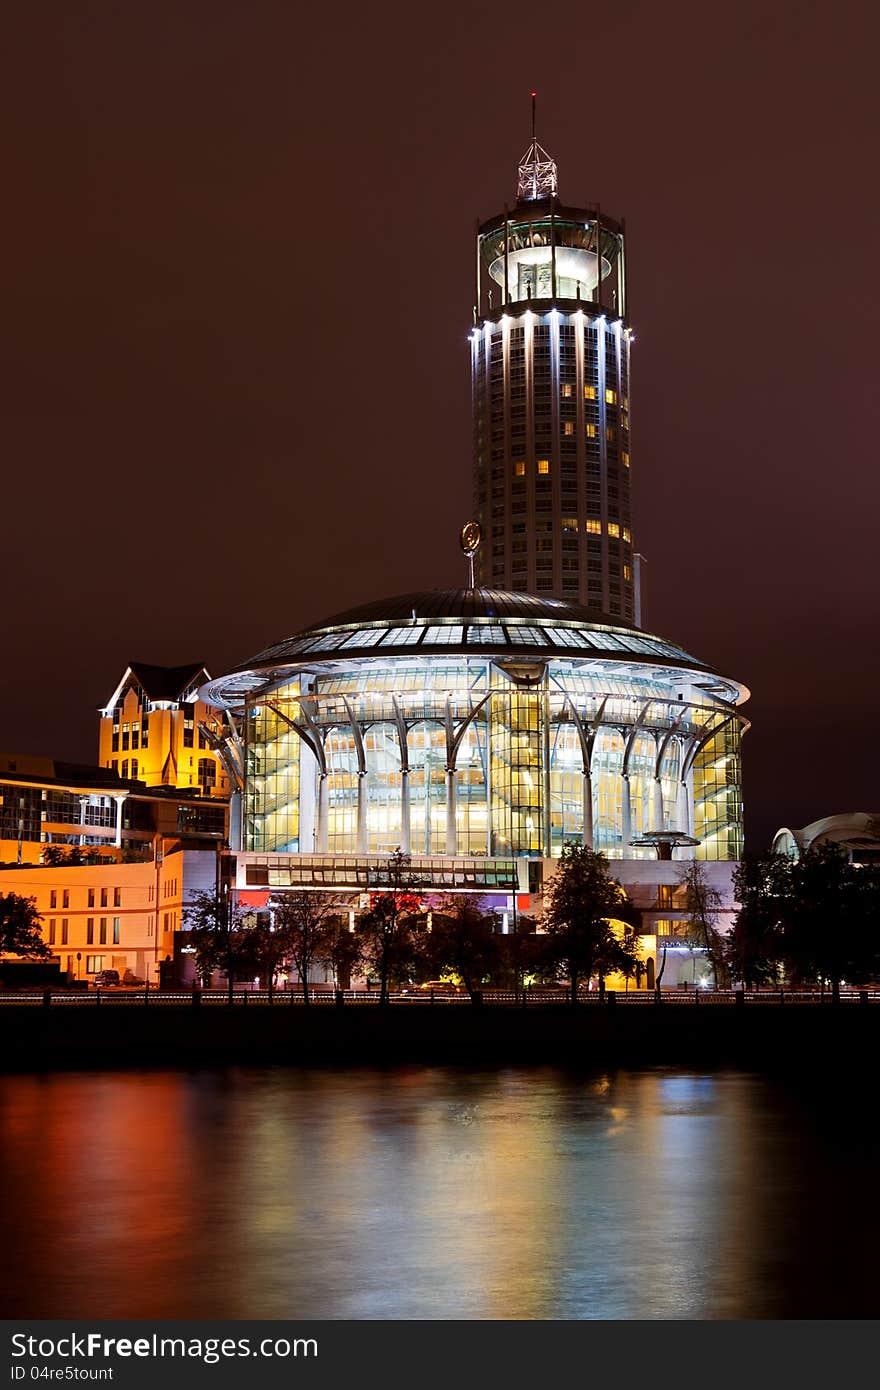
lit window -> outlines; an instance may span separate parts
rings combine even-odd
[[[628,564],[624,564],[623,569],[623,575],[624,579],[629,580],[632,578],[632,567]]]
[[[616,538],[620,538],[620,526],[616,523],[608,523],[608,536]]]
[[[563,431],[565,436],[572,436],[574,433],[574,422],[568,421],[564,423]]]
[[[568,399],[572,397],[573,393],[573,386],[569,383],[563,383],[561,389],[561,394],[563,398]]]
[[[606,388],[605,393],[605,399],[607,404],[613,405],[617,405],[617,392],[611,388]]]
[[[549,473],[549,460],[545,459],[539,459],[537,465],[538,474],[545,475]]]
[[[628,452],[622,451],[621,458],[623,463],[625,467],[630,468],[630,456]]]
[[[586,532],[590,534],[601,534],[602,529],[600,520],[588,519],[585,524]]]
[[[584,398],[588,400],[595,400],[597,397],[597,390],[595,386],[591,385],[584,385]]]
[[[624,527],[622,533],[623,538],[626,543],[631,543],[631,532],[628,528]]]
[[[521,477],[525,475],[525,461],[517,461],[514,465],[514,476]]]
[[[608,442],[614,442],[616,435],[615,427],[612,425],[606,425],[606,438]]]
[[[577,533],[578,529],[578,519],[575,517],[563,517],[561,520],[561,524],[563,531]]]
[[[597,426],[592,423],[587,423],[585,429],[587,439],[588,438],[595,439],[597,436]]]

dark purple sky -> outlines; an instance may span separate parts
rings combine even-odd
[[[216,673],[299,626],[369,597],[463,581],[455,533],[469,513],[471,464],[467,336],[471,320],[474,222],[513,198],[516,162],[528,140],[529,88],[539,90],[539,136],[558,162],[563,199],[596,201],[627,220],[631,318],[636,332],[632,415],[636,543],[649,559],[646,622],[750,685],[753,728],[745,743],[747,827],[756,848],[777,828],[841,810],[877,810],[878,572],[878,344],[877,7],[867,3],[617,4],[609,12],[529,4],[425,6],[159,0],[121,5],[51,1],[17,6],[4,31],[0,91],[3,197],[2,316],[3,576],[0,748],[95,759],[95,710],[130,659],[172,664],[202,658]]]

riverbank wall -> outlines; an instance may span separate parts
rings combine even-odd
[[[550,1005],[521,1008],[397,1004],[387,1008],[250,1006],[171,1007],[152,1002],[148,1007],[0,1007],[0,1070],[9,1073],[91,1068],[227,1066],[231,1065],[360,1066],[415,1062],[467,1066],[540,1063],[588,1068],[615,1065],[676,1065],[731,1064],[766,1071],[873,1067],[880,1039],[880,1005],[830,1004],[687,1007],[664,1004],[635,1007]]]

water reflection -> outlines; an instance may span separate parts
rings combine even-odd
[[[879,1225],[869,1201],[878,1145],[872,1122],[840,1091],[792,1093],[765,1079],[738,1073],[687,1074],[650,1070],[581,1077],[549,1068],[481,1072],[409,1067],[385,1072],[234,1071],[17,1077],[0,1079],[0,1153],[5,1251],[9,1264],[3,1314],[43,1317],[666,1318],[876,1316],[880,1303],[869,1256]],[[849,1197],[853,1217],[836,1216]]]

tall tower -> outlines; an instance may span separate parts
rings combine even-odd
[[[631,332],[626,321],[624,226],[593,207],[569,207],[559,201],[556,164],[537,141],[532,93],[532,139],[519,165],[516,204],[478,227],[476,243],[476,307],[471,342],[474,445],[474,507],[485,537],[478,558],[478,581],[482,586],[562,597],[631,624],[635,620],[629,438]]]

